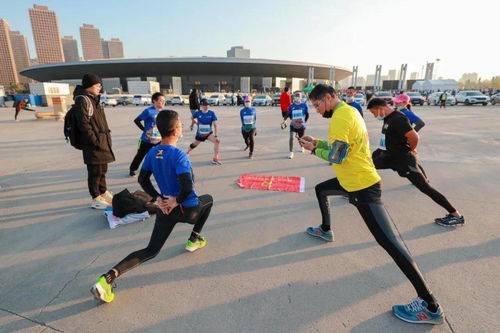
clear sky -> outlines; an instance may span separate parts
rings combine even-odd
[[[92,24],[100,29],[101,37],[107,39],[118,37],[124,42],[125,57],[200,56],[225,56],[230,46],[240,45],[250,49],[252,58],[305,61],[336,65],[351,69],[353,65],[358,65],[360,75],[373,74],[377,64],[382,64],[384,76],[389,69],[399,69],[402,63],[408,63],[408,78],[410,72],[420,72],[426,61],[440,60],[437,70],[437,76],[458,79],[464,72],[476,72],[486,80],[500,74],[500,0],[471,1],[431,0],[410,1],[400,0],[367,0],[347,1],[331,0],[245,1],[233,0],[221,1],[183,0],[179,1],[127,0],[47,0],[43,1],[25,0],[0,0],[0,17],[8,21],[12,30],[18,30],[27,36],[33,59],[35,53],[28,10],[34,3],[47,6],[57,14],[62,35],[71,35],[79,41],[79,28],[83,23]]]

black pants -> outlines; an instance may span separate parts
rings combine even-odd
[[[446,101],[441,100],[440,103],[440,108],[444,107],[445,109],[446,107]]]
[[[179,205],[168,215],[163,214],[158,208],[155,224],[148,246],[145,248],[134,252],[130,254],[115,266],[113,267],[120,275],[144,262],[153,258],[158,254],[175,226],[178,222],[194,224],[193,232],[200,233],[210,213],[213,203],[213,198],[209,195],[203,195],[199,197],[199,205],[195,207],[184,207],[181,209]]]
[[[291,126],[290,128],[289,141],[289,151],[292,152],[293,152],[293,146],[294,136],[298,136],[298,138],[302,138],[303,137],[305,132],[305,128],[297,129],[296,129]]]
[[[397,172],[402,177],[406,178],[423,193],[430,197],[431,199],[450,213],[456,212],[456,210],[446,198],[446,197],[430,185],[423,168],[418,162],[416,158],[413,154],[409,153],[401,156],[396,159],[383,150],[375,150],[372,156],[376,169],[391,169]]]
[[[155,146],[156,144],[145,142],[141,140],[139,146],[138,150],[130,166],[130,171],[136,171],[139,167],[144,158],[151,148]]]
[[[245,143],[249,149],[250,154],[253,154],[254,148],[254,138],[256,134],[256,129],[251,129],[253,130],[247,131],[242,129],[242,132],[241,132]]]
[[[381,195],[381,187],[379,182],[369,187],[359,191],[349,192],[342,188],[337,178],[333,178],[317,185],[315,189],[322,216],[322,227],[325,231],[330,228],[330,214],[328,196],[333,195],[341,195],[348,194],[350,203],[354,205],[358,210],[365,223],[377,242],[393,259],[397,265],[409,280],[417,292],[418,296],[422,298],[430,304],[436,304],[436,301],[426,283],[423,276],[397,232],[394,231],[393,223],[380,199]]]
[[[99,196],[105,193],[107,189],[106,180],[105,176],[108,169],[108,164],[87,164],[88,176],[88,187],[90,195],[94,198]]]

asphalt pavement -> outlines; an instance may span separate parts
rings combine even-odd
[[[185,252],[184,245],[190,233],[190,225],[178,225],[157,257],[117,279],[116,299],[110,304],[102,304],[92,298],[89,290],[95,279],[131,252],[147,246],[155,218],[110,230],[102,211],[92,210],[86,183],[86,170],[80,153],[64,141],[62,123],[54,120],[36,120],[31,112],[21,112],[20,122],[14,122],[14,109],[0,107],[0,332],[346,332],[498,332],[500,328],[500,227],[500,106],[415,107],[414,111],[425,120],[426,126],[421,130],[420,159],[433,186],[442,192],[466,217],[466,227],[451,229],[436,225],[433,220],[447,213],[392,170],[381,170],[384,203],[405,243],[419,265],[446,314],[446,323],[439,326],[407,324],[391,314],[391,305],[406,303],[415,296],[415,291],[387,254],[377,245],[354,207],[342,198],[331,198],[332,224],[336,240],[327,244],[306,234],[304,229],[321,223],[314,190],[315,184],[335,176],[332,167],[311,155],[296,152],[293,160],[288,159],[288,131],[280,129],[279,107],[258,107],[255,160],[248,160],[241,137],[238,107],[213,107],[220,119],[221,167],[210,164],[213,147],[209,142],[200,145],[191,155],[198,194],[210,193],[214,198],[214,207],[203,231],[208,241],[207,247],[194,253]],[[112,192],[140,189],[136,178],[128,178],[128,167],[134,155],[140,132],[133,122],[142,107],[106,107],[117,162],[109,164],[108,185]],[[245,173],[305,177],[305,193],[286,193],[240,189],[236,184],[238,177]],[[312,111],[306,134],[326,138],[327,121]],[[195,136],[188,127],[190,114],[187,106],[176,106],[184,123],[184,136],[179,145],[185,149]],[[376,148],[382,123],[367,112],[365,116],[372,148]]]

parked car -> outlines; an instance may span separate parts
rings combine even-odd
[[[414,105],[419,105],[423,106],[425,102],[425,98],[418,92],[406,92],[406,93],[410,98],[411,104]]]
[[[479,91],[461,91],[455,96],[456,98],[456,103],[462,103],[466,105],[479,104],[483,104],[481,105],[486,106],[490,100],[490,98]]]
[[[439,105],[440,103],[440,98],[443,92],[435,92],[431,94],[430,94],[427,99],[427,105]],[[447,96],[446,105],[456,105],[456,100],[454,96],[451,93],[447,93]]]
[[[184,98],[183,100],[182,96],[173,96],[171,100],[171,104],[172,106],[177,105],[184,105]]]
[[[225,96],[224,100],[222,104],[225,105],[232,105],[236,104],[236,96],[232,95],[225,95]]]
[[[374,95],[375,98],[379,98],[385,100],[388,104],[392,105],[393,104],[392,102],[393,96],[391,92],[385,91],[378,91],[380,92],[376,92]]]
[[[276,93],[276,95],[275,93],[272,99],[272,105],[275,106],[280,105],[280,98],[281,94],[280,93]]]
[[[272,105],[273,101],[271,97],[267,95],[258,95],[253,98],[252,103],[255,106],[265,106]]]
[[[360,104],[360,105],[364,106],[366,102],[366,98],[365,97],[362,93],[359,93],[355,95],[354,100],[355,102]]]
[[[110,106],[115,107],[117,104],[117,100],[115,98],[111,98],[106,96],[102,96],[101,94],[100,101],[103,106]]]
[[[498,93],[496,94],[491,96],[491,104],[494,105],[497,103],[500,103],[500,93]]]
[[[165,98],[165,105],[171,105],[172,103],[172,96],[164,96]]]
[[[207,101],[209,104],[210,105],[222,105],[225,99],[224,95],[220,94],[212,94],[207,100]]]
[[[182,96],[184,103],[184,104],[189,105],[189,95],[184,95]]]
[[[137,106],[142,105],[147,106],[145,105],[150,105],[152,104],[151,99],[151,97],[146,95],[135,95],[133,101],[133,103]]]
[[[117,105],[121,105],[125,106],[128,105],[133,104],[134,100],[133,101],[133,97],[126,96],[122,96],[117,99]]]

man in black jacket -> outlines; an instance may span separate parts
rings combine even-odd
[[[189,96],[189,101],[191,114],[193,115],[196,111],[200,110],[200,102],[197,89],[195,88],[193,88]],[[194,127],[194,122],[193,120],[190,126],[190,130],[192,131]]]
[[[111,147],[112,145],[110,130],[108,126],[103,108],[100,102],[100,93],[102,86],[102,80],[97,75],[91,74],[85,74],[82,80],[82,84],[76,87],[74,92],[75,110],[78,126],[82,139],[82,149],[84,162],[87,166],[88,174],[88,188],[92,199],[91,208],[98,209],[104,209],[111,204],[112,198],[112,194],[107,189],[106,180],[105,176],[108,168],[108,163],[115,161],[115,157]]]

